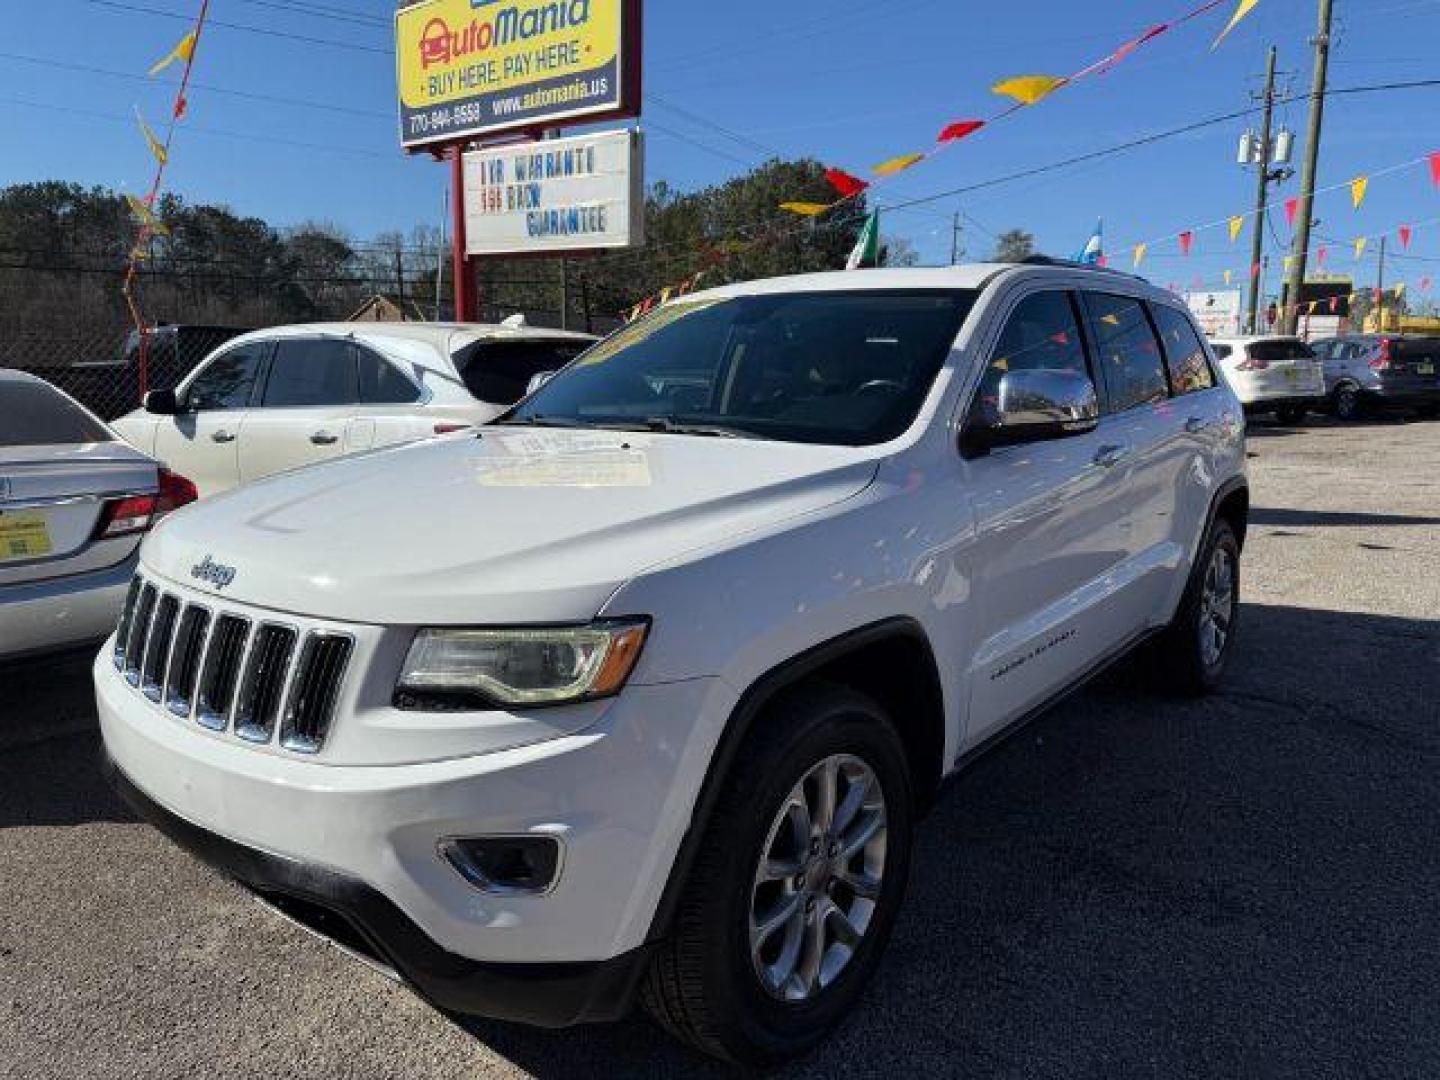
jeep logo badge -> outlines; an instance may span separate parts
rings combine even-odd
[[[191,570],[192,577],[198,580],[211,582],[218,590],[223,589],[233,581],[236,575],[236,568],[214,562],[208,553],[201,562],[193,566]]]

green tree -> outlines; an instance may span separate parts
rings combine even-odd
[[[1020,228],[1013,228],[1001,233],[997,238],[991,261],[998,262],[1019,262],[1035,253],[1034,235]]]

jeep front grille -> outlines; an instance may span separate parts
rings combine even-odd
[[[231,732],[249,742],[268,744],[278,738],[284,750],[315,754],[326,739],[354,645],[348,634],[322,630],[305,631],[272,619],[255,620],[235,612],[217,611],[185,601],[138,577],[129,589],[117,632],[113,661],[128,683],[175,716],[188,719],[216,732]]]

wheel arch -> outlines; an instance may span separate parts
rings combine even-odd
[[[1238,545],[1243,550],[1247,532],[1250,495],[1247,481],[1241,477],[1232,477],[1218,489],[1212,501],[1206,525],[1206,535],[1216,519],[1224,517],[1235,532]]]
[[[929,638],[921,624],[908,616],[878,621],[843,633],[791,657],[762,674],[745,689],[727,719],[652,920],[648,942],[665,937],[724,784],[742,745],[771,704],[787,691],[811,681],[835,682],[875,699],[894,719],[911,769],[918,816],[934,803],[944,771],[946,726],[942,684]]]

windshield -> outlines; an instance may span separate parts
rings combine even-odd
[[[501,422],[641,429],[859,446],[893,439],[912,423],[977,295],[975,290],[807,293],[696,300],[670,304],[591,349],[512,412]]]
[[[44,383],[25,380],[0,380],[0,447],[83,444],[113,441],[114,437],[109,430],[66,396]]]

